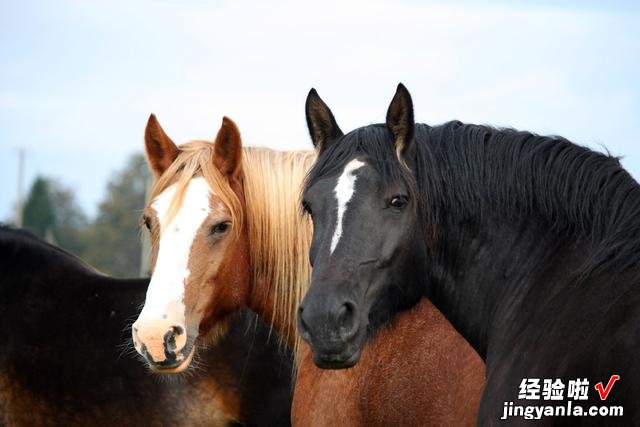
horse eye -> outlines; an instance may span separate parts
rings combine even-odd
[[[210,234],[215,235],[223,234],[227,232],[230,226],[230,222],[226,221],[228,222],[222,222],[215,225],[211,227]]]
[[[149,217],[145,215],[142,219],[144,225],[150,232],[151,230],[151,221],[150,217]]]
[[[312,215],[312,210],[309,203],[305,200],[303,200],[302,205],[303,211],[310,215]]]
[[[397,209],[401,209],[405,207],[408,203],[408,197],[406,196],[394,196],[388,203],[389,206],[394,208]]]

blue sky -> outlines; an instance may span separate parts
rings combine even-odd
[[[634,176],[640,177],[640,9],[635,2],[555,1],[470,1],[456,2],[388,1],[321,2],[167,1],[125,1],[95,2],[60,0],[56,2],[1,2],[0,20],[0,219],[10,218],[15,201],[16,147],[27,148],[26,185],[38,174],[54,177],[73,188],[82,206],[92,215],[104,193],[108,177],[132,153],[141,150],[144,127],[149,113],[154,112],[175,142],[214,137],[224,114],[238,122],[246,145],[263,145],[281,149],[310,148],[302,107],[308,90],[314,86],[333,110],[343,130],[382,120],[397,83],[402,80],[413,95],[417,121],[434,124],[453,119],[526,129],[545,134],[558,134],[598,150],[605,146],[614,154],[624,156],[623,163]]]

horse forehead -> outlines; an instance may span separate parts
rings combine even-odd
[[[362,180],[367,174],[368,164],[363,158],[355,158],[346,163],[341,173],[337,176],[333,182],[333,196],[338,202],[338,204],[342,203],[344,204],[348,203],[353,196],[356,190],[356,183]]]
[[[346,163],[340,176],[338,179],[348,177],[355,177],[360,174],[361,174],[364,169],[368,164],[364,158],[360,157],[357,157],[352,159]]]
[[[328,196],[334,199],[334,190],[340,181],[351,180],[356,177],[359,179],[366,178],[371,174],[369,170],[371,167],[367,160],[361,157],[356,157],[348,161],[338,170],[339,172],[329,175],[323,176],[306,188],[306,194],[307,194],[313,197],[323,197]]]
[[[341,175],[337,179],[334,190],[334,195],[336,202],[336,219],[334,231],[331,242],[330,253],[333,253],[340,241],[344,226],[344,217],[355,191],[355,186],[358,176],[357,172],[367,164],[359,158],[354,158],[346,164]]]
[[[220,198],[211,188],[207,182],[203,177],[196,177],[189,181],[181,204],[177,211],[171,223],[182,223],[193,224],[193,221],[198,218],[201,220],[211,212],[221,212],[226,210],[226,206],[222,202]],[[161,222],[166,218],[177,191],[177,184],[173,184],[168,187],[156,197],[151,204],[151,208]]]

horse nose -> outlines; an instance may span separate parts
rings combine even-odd
[[[159,363],[172,361],[176,361],[176,355],[186,346],[186,336],[184,326],[161,321],[138,321],[132,325],[132,335],[134,346],[137,352],[147,359],[151,363]]]
[[[298,311],[298,327],[300,335],[305,341],[310,342],[313,336],[317,334],[331,337],[333,341],[338,340],[344,342],[348,342],[357,334],[359,326],[357,315],[357,307],[352,301],[348,300],[340,301],[334,300],[328,303],[329,306],[324,309],[305,304],[304,300],[300,305]],[[324,329],[318,331],[318,327]]]
[[[311,338],[308,324],[306,320],[305,321],[304,303],[301,303],[298,309],[298,329],[301,336],[305,341],[309,342]]]
[[[182,348],[177,349],[176,337],[181,336],[184,332],[184,328],[176,325],[171,327],[171,329],[167,331],[164,335],[164,339],[165,351],[174,354]]]

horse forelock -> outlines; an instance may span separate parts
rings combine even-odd
[[[183,202],[185,194],[192,179],[199,177],[203,177],[218,199],[229,211],[233,225],[232,231],[237,238],[242,228],[243,214],[241,203],[237,195],[233,190],[229,182],[213,163],[214,149],[214,143],[207,141],[192,141],[179,146],[179,155],[172,164],[155,182],[148,200],[154,200],[171,186],[175,184],[175,192],[171,200],[166,216],[163,220],[162,229],[166,228],[175,217]]]
[[[410,199],[417,201],[412,206],[415,210],[424,204],[422,195],[418,188],[415,174],[402,156],[402,145],[398,145],[385,124],[374,124],[356,129],[343,136],[337,141],[326,149],[319,157],[306,176],[303,186],[303,192],[307,190],[319,181],[332,176],[339,177],[344,171],[347,164],[358,157],[377,172],[384,188],[402,182],[406,187]]]

